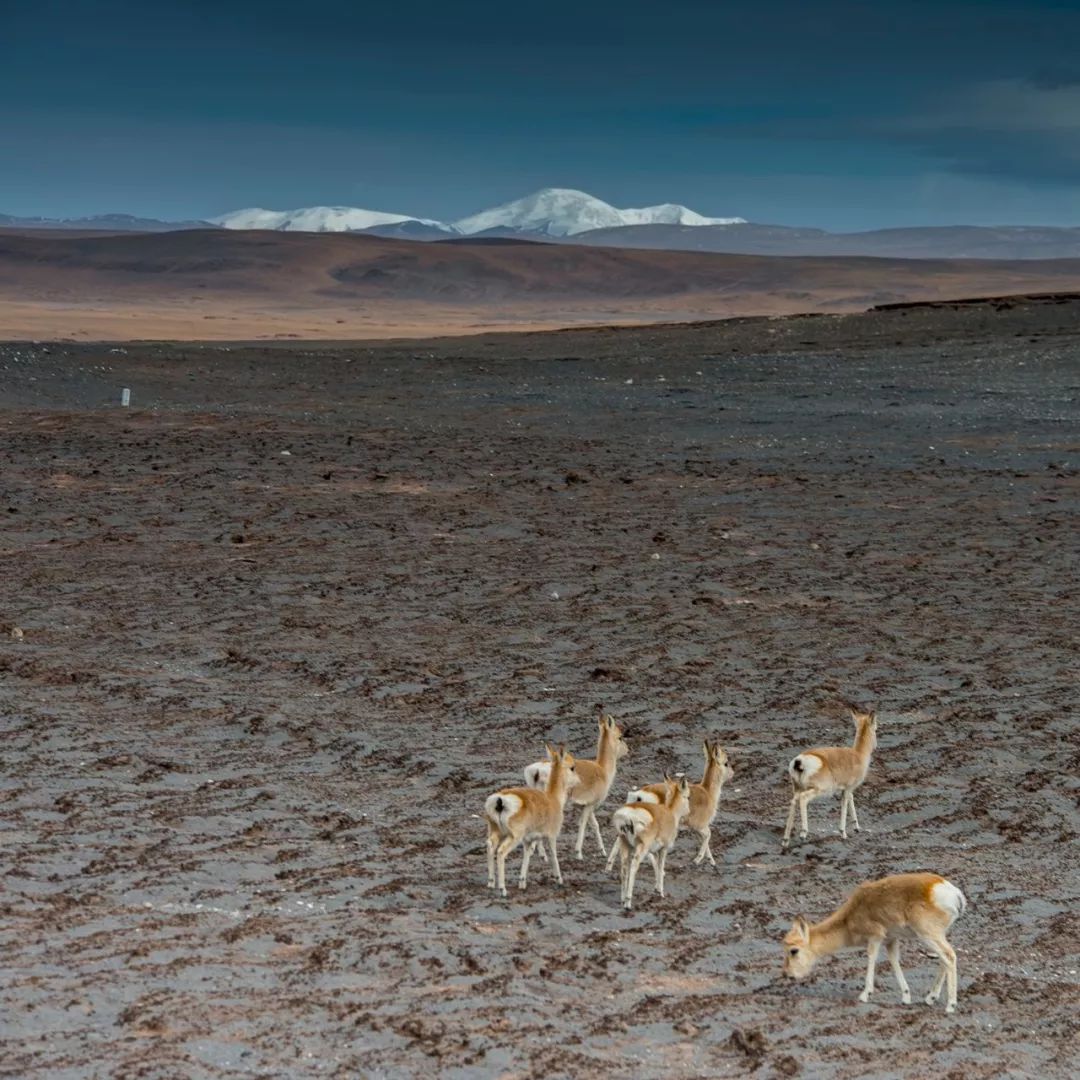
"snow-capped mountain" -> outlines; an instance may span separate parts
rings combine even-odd
[[[739,224],[742,218],[708,218],[680,205],[668,203],[644,208],[619,209],[587,193],[571,189],[550,188],[448,224],[434,219],[348,207],[311,207],[282,211],[254,208],[239,210],[210,219],[214,224],[231,229],[264,229],[281,231],[356,232],[404,225],[417,234],[473,235],[496,230],[566,237],[601,228],[657,224],[696,226]]]
[[[213,223],[229,229],[260,229],[282,231],[328,232],[346,232],[365,231],[376,227],[411,222],[449,233],[455,231],[439,221],[407,215],[346,207],[315,206],[286,211],[275,211],[255,207],[239,210],[210,219]]]
[[[462,219],[454,223],[455,229],[466,236],[495,229],[511,229],[524,232],[536,232],[555,237],[573,235],[595,229],[650,224],[721,225],[744,223],[742,218],[708,218],[677,204],[665,204],[643,208],[619,209],[587,193],[572,189],[547,188],[522,198]]]

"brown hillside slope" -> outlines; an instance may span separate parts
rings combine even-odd
[[[793,258],[512,243],[463,242],[426,244],[361,235],[193,230],[168,233],[59,237],[0,232],[0,337],[202,338],[399,336],[406,333],[471,332],[488,327],[556,326],[587,322],[630,322],[859,309],[878,303],[1016,292],[1080,289],[1080,260],[981,262],[825,257]]]

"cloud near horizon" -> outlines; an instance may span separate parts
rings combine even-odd
[[[1080,72],[1053,72],[1027,78],[1003,78],[972,83],[925,102],[908,113],[813,118],[749,124],[727,124],[715,129],[718,134],[823,141],[875,143],[916,152],[927,159],[928,168],[972,176],[1013,179],[1034,183],[1066,184],[1080,180]]]

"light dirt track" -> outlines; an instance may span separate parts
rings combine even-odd
[[[796,327],[789,351],[769,350],[762,327],[396,346],[382,350],[1,348],[2,619],[24,628],[24,640],[0,640],[3,1076],[26,1078],[225,1076],[743,1076],[1066,1077],[1074,1074],[1079,992],[1076,514],[1080,500],[1077,339],[1061,333],[1031,341],[1026,320],[1002,316],[998,337],[876,347],[842,343],[843,328]],[[629,916],[591,846],[578,864],[563,836],[564,889],[535,861],[528,891],[501,903],[484,889],[481,803],[552,740],[590,749],[599,703],[628,723],[630,747],[614,789],[701,766],[701,735],[718,735],[734,765],[713,834],[719,871],[690,867],[694,840],[683,837],[668,862],[668,899],[654,897],[647,869]],[[900,1005],[885,964],[874,1003],[858,1005],[864,955],[840,955],[798,987],[779,982],[780,939],[796,912],[821,917],[860,879],[924,867],[964,888],[971,905],[950,936],[959,953],[960,1012]],[[841,842],[836,801],[811,806],[812,841],[781,853],[789,755],[851,734],[841,697],[879,706],[880,746],[857,805],[864,832]],[[912,946],[904,964],[918,1002],[934,966]],[[137,410],[100,407],[117,385],[133,385]],[[826,353],[793,342],[819,331],[838,338]]]

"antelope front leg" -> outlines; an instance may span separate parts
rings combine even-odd
[[[616,858],[621,848],[621,838],[617,832],[615,838],[612,842],[611,848],[605,866],[605,873],[610,873]]]
[[[519,881],[519,889],[525,889],[527,882],[527,875],[530,860],[536,846],[536,842],[529,842],[524,846]]]
[[[656,890],[661,897],[664,897],[664,889],[666,865],[667,848],[662,848],[654,863],[654,867],[656,883]]]
[[[592,806],[584,806],[582,809],[579,824],[577,839],[575,847],[575,857],[579,860],[583,860],[583,850],[584,840],[589,818],[592,811]]]
[[[857,832],[861,831],[860,828],[854,802],[854,794],[853,790],[849,792],[849,807],[852,818],[854,830]]]
[[[501,896],[505,898],[507,894],[505,882],[505,869],[507,856],[519,842],[512,836],[506,836],[501,840],[496,851],[497,888]]]
[[[881,945],[881,939],[872,939],[868,944],[868,964],[864,991],[858,996],[861,1002],[868,1002],[874,990],[876,965]]]
[[[849,791],[845,789],[842,794],[840,813],[840,833],[843,839],[847,839],[846,825],[849,795]]]
[[[541,841],[534,840],[529,844],[532,849],[531,854],[539,854],[542,860],[546,863],[549,859],[546,847]]]
[[[626,888],[628,880],[629,866],[632,854],[632,850],[620,833],[616,841],[620,857],[620,865],[619,869],[620,883],[620,901],[625,904],[626,896]]]
[[[952,1013],[956,1011],[957,991],[957,968],[955,951],[944,938],[923,940],[941,959],[942,968],[927,999],[927,1004],[932,1004],[940,994],[943,980],[947,985],[946,1006],[946,1013]]]
[[[783,839],[782,846],[786,848],[789,844],[791,835],[794,827],[797,804],[799,798],[798,793],[793,793]]]
[[[557,854],[557,837],[550,837],[549,841],[551,857],[551,864],[554,877],[558,884],[563,885],[563,880]]]
[[[602,855],[607,856],[608,853],[603,840],[601,831],[595,811],[595,808],[590,808],[590,818],[598,845]]]
[[[940,996],[946,977],[948,965],[939,955],[939,969],[931,988],[924,1000],[926,1004],[931,1005],[935,1004]]]
[[[632,907],[632,897],[636,880],[637,872],[643,857],[643,852],[639,849],[634,852],[629,864],[624,900],[624,907],[629,911]]]
[[[887,952],[891,967],[901,993],[902,1004],[911,1004],[911,998],[910,989],[900,965],[900,943],[898,939],[894,939],[887,945]]]
[[[813,797],[813,792],[807,791],[800,795],[799,802],[801,825],[800,839],[804,840],[808,838],[808,824],[807,811],[809,803]]]
[[[693,861],[695,865],[699,864],[707,857],[711,865],[715,866],[715,861],[712,855],[710,846],[711,830],[707,824],[699,833],[702,839],[699,849]]]
[[[496,884],[495,861],[496,837],[495,838],[489,830],[487,841],[487,864],[488,874],[487,887],[494,890]]]

